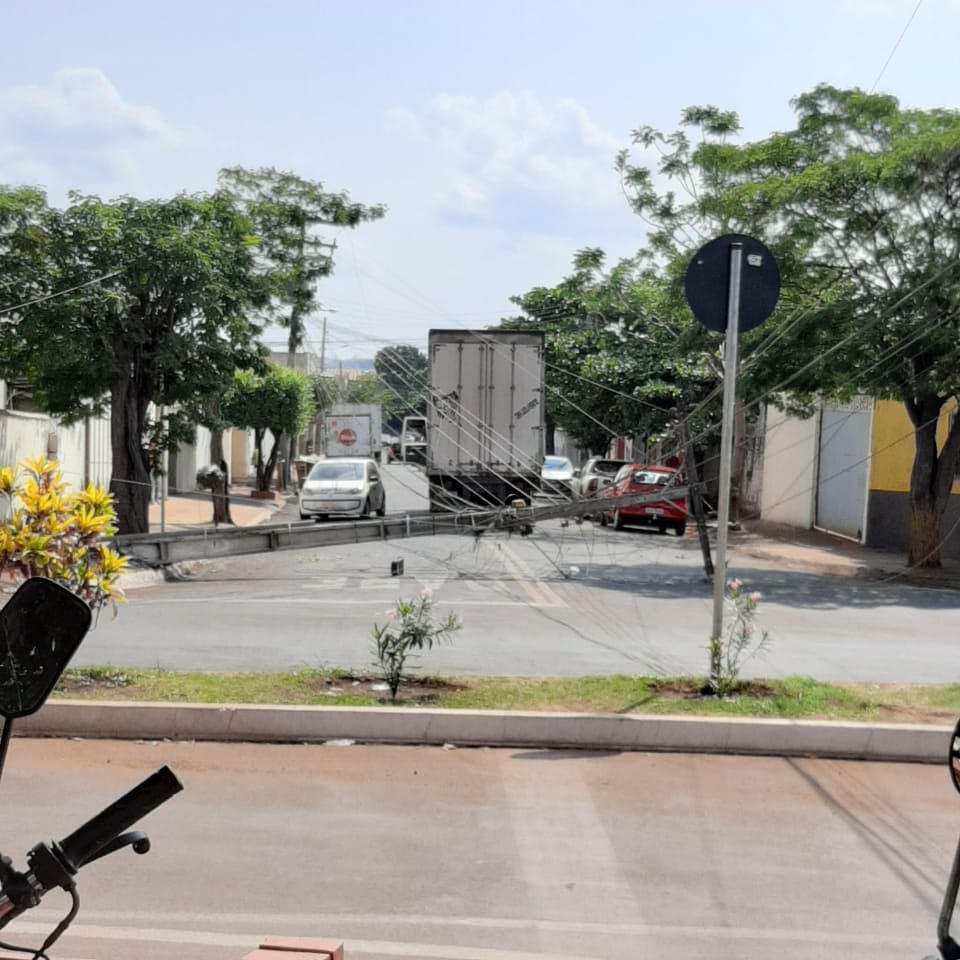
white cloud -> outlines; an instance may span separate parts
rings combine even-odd
[[[605,207],[621,202],[612,171],[613,156],[623,143],[595,123],[581,104],[571,100],[543,101],[532,93],[503,91],[487,98],[439,94],[418,111],[411,108],[394,109],[386,117],[390,133],[418,141],[431,152],[436,169],[433,204],[440,212],[489,218],[498,201],[514,205],[525,193],[533,198],[555,197],[570,206],[585,208]]]
[[[150,106],[126,101],[105,74],[98,68],[72,68],[55,71],[48,83],[13,86],[0,91],[0,180],[41,182],[54,189],[78,188],[84,190],[106,187],[120,190],[140,172],[138,156],[144,151],[171,150],[183,145],[187,138]]]

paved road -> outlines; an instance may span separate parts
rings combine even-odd
[[[205,566],[196,580],[136,590],[114,621],[105,615],[81,648],[75,662],[208,670],[280,669],[322,664],[362,670],[370,665],[370,628],[400,596],[432,587],[441,610],[456,609],[465,625],[451,645],[432,651],[425,663],[430,670],[458,674],[547,675],[704,673],[712,603],[696,541],[639,530],[614,531],[590,524],[541,523],[531,538],[439,536],[234,558]],[[733,552],[730,569],[764,594],[760,621],[773,635],[769,654],[748,664],[744,673],[772,677],[803,673],[830,680],[957,682],[956,638],[960,624],[960,592],[798,573]],[[423,509],[423,477],[408,465],[386,467],[390,512]],[[404,559],[405,576],[390,577],[390,561]]]
[[[679,957],[756,960],[782,955],[801,960],[904,960],[932,952],[939,900],[960,822],[960,805],[943,768],[764,758],[409,748],[34,741],[14,740],[3,785],[0,848],[19,862],[33,842],[61,835],[162,763],[175,767],[187,788],[145,822],[155,847],[142,859],[127,851],[87,868],[80,877],[81,911],[72,934],[55,954],[111,960],[237,960],[265,933],[344,938],[349,960],[598,960]],[[51,896],[42,907],[4,930],[4,939],[38,940],[62,914],[63,902]]]

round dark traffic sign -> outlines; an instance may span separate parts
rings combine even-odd
[[[728,234],[708,242],[691,259],[685,278],[686,299],[698,321],[710,330],[726,332],[730,271],[730,252],[733,244],[740,243],[743,251],[742,258],[739,321],[738,329],[740,333],[754,329],[768,318],[778,302],[780,291],[780,277],[778,265],[773,255],[763,243],[747,235]]]

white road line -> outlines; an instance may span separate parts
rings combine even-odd
[[[531,605],[537,607],[566,607],[565,602],[543,581],[539,580],[527,564],[504,542],[500,542],[495,545],[486,545],[498,557],[517,582],[531,599]]]
[[[545,920],[584,920],[597,927],[624,922],[625,918],[644,920],[643,905],[621,867],[621,860],[598,814],[590,789],[576,769],[557,762],[544,762],[535,781],[528,778],[528,771],[511,756],[504,754],[499,762],[506,807],[510,810],[514,838],[530,914]],[[556,837],[567,837],[569,842],[557,843]]]
[[[931,936],[890,935],[879,931],[858,933],[816,930],[808,928],[669,925],[639,923],[520,919],[488,917],[338,914],[277,915],[266,913],[248,914],[174,914],[130,913],[111,915],[126,925],[73,923],[65,936],[92,940],[175,943],[248,948],[266,929],[303,935],[304,929],[328,931],[318,936],[344,940],[348,956],[353,952],[404,957],[426,956],[452,960],[596,960],[586,956],[421,943],[343,938],[335,934],[338,927],[378,926],[397,929],[407,926],[467,929],[565,932],[652,939],[656,945],[674,939],[702,941],[706,948],[712,942],[801,943],[863,947],[894,946],[919,953],[930,945]],[[14,920],[4,937],[11,939],[46,935],[62,917],[49,911],[33,911],[30,917],[47,919]],[[158,920],[175,920],[249,927],[250,933],[147,926]],[[109,918],[103,912],[89,911],[100,917]]]

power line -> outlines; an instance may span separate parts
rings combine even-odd
[[[869,93],[873,93],[897,51],[919,10],[924,0],[918,0],[904,27],[894,45],[869,91]]]
[[[48,294],[8,307],[0,309],[0,316],[7,316],[27,307],[51,300],[90,286],[95,285],[120,274],[123,270],[116,270],[111,272],[60,291]]]

